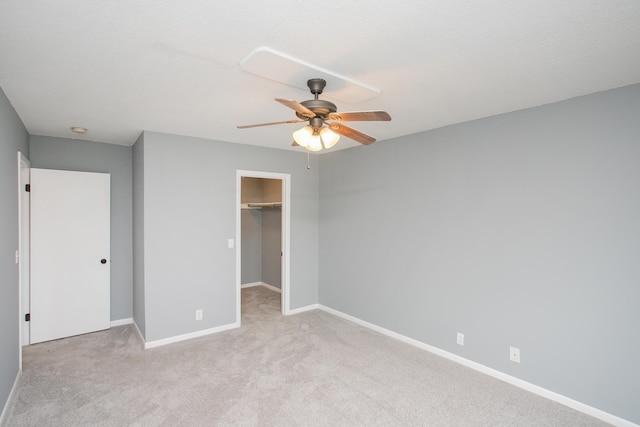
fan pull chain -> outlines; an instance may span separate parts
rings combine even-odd
[[[311,152],[307,151],[307,169],[309,170],[311,168],[310,165],[310,153]]]

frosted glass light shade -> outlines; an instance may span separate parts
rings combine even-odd
[[[309,143],[306,148],[310,151],[319,151],[323,148],[321,140],[319,135],[317,133],[316,135],[312,135],[309,140]]]
[[[293,138],[296,143],[301,146],[306,148],[309,144],[309,143],[313,136],[314,131],[311,126],[307,125],[298,130],[293,133]]]
[[[338,142],[340,135],[334,132],[328,127],[323,127],[319,133],[325,148],[328,149],[334,146]]]

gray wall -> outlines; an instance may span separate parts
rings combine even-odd
[[[0,414],[5,406],[19,369],[19,305],[18,266],[15,262],[15,252],[18,248],[18,169],[17,156],[18,150],[29,158],[28,133],[21,121],[0,87],[0,204],[1,208],[0,223],[0,306]]]
[[[320,303],[640,424],[640,342],[637,331],[640,315],[640,84],[526,110],[497,116],[321,156],[320,267]],[[508,361],[508,346],[521,348],[522,364]],[[465,346],[456,346],[456,332],[465,333]]]
[[[145,263],[144,232],[144,134],[141,134],[133,146],[132,159],[133,170],[132,173],[132,186],[133,200],[132,204],[133,214],[133,315],[134,321],[143,335],[145,334],[145,305],[144,280],[145,274],[144,267]]]
[[[241,209],[241,284],[248,284],[262,281],[262,211],[259,209]],[[261,178],[246,177],[242,177],[241,182],[241,203],[263,202],[263,182]]]
[[[110,173],[111,177],[111,320],[117,320],[131,318],[133,314],[132,208],[132,147],[78,140],[40,136],[30,136],[30,154],[31,166],[37,168]]]
[[[144,256],[145,269],[144,282],[146,324],[145,339],[151,341],[234,323],[236,319],[235,250],[227,248],[227,239],[235,237],[236,191],[236,169],[291,173],[291,309],[306,306],[318,302],[318,227],[319,201],[317,156],[313,156],[312,170],[306,170],[306,153],[279,150],[150,132],[144,132]],[[203,321],[194,321],[195,309],[203,309]]]
[[[281,279],[282,275],[281,270],[282,261],[281,257],[282,243],[282,208],[263,208],[262,247],[262,282],[268,284],[277,288],[281,288]],[[262,196],[264,202],[282,202],[282,181],[277,179],[262,179]]]
[[[258,282],[262,282],[262,210],[258,209],[241,209],[241,283],[246,284]]]
[[[282,217],[282,208],[264,208],[262,211],[262,248],[261,252],[262,256],[262,277],[261,281],[277,288],[281,288],[281,255],[282,229],[281,225]]]

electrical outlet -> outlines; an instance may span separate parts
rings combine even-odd
[[[203,310],[201,309],[199,309],[195,311],[195,320],[202,320],[203,318]]]
[[[517,363],[520,363],[521,359],[520,358],[520,349],[515,347],[509,347],[510,360]]]
[[[463,346],[464,344],[464,334],[462,333],[457,333],[457,344]]]

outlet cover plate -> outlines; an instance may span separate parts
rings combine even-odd
[[[509,347],[510,360],[517,363],[520,363],[520,349],[515,347]]]

